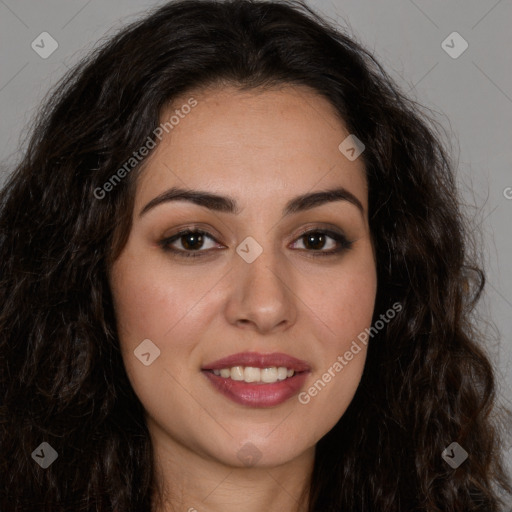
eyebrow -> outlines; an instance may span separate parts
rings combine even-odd
[[[204,191],[173,187],[154,198],[144,206],[139,214],[139,218],[146,213],[159,205],[173,201],[187,201],[214,211],[238,215],[241,211],[235,199]],[[337,188],[331,189],[304,194],[290,200],[285,206],[283,212],[283,217],[296,213],[312,209],[327,203],[337,201],[346,201],[357,207],[364,216],[364,209],[362,204],[356,196],[341,186]]]

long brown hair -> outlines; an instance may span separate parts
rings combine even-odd
[[[461,213],[453,169],[439,129],[426,110],[407,98],[368,51],[340,29],[331,26],[300,1],[179,0],[167,4],[118,33],[66,75],[43,108],[24,157],[0,194],[0,305],[0,507],[1,511],[76,512],[149,512],[155,491],[153,456],[141,404],[130,385],[121,359],[108,278],[109,266],[122,249],[128,234],[139,165],[104,195],[97,193],[158,127],[162,110],[176,96],[210,84],[234,84],[242,89],[289,84],[308,86],[331,103],[351,133],[365,143],[364,160],[369,190],[370,226],[377,256],[378,286],[375,319],[398,301],[403,310],[370,340],[365,371],[354,399],[336,426],[318,443],[312,481],[310,511],[392,512],[497,512],[512,489],[500,458],[501,428],[497,418],[494,371],[474,322],[474,308],[484,286],[484,275],[468,254],[471,233]],[[56,449],[59,459],[44,471],[29,455],[44,441]],[[457,469],[447,464],[440,453],[454,441],[470,454]]]

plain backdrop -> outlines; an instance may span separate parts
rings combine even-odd
[[[487,347],[498,369],[500,401],[512,406],[512,242],[511,238],[512,194],[512,71],[510,52],[512,45],[512,0],[463,0],[442,2],[431,0],[309,0],[309,4],[328,19],[340,25],[372,51],[385,68],[412,98],[433,110],[439,122],[449,130],[458,163],[458,178],[465,200],[476,207],[471,210],[482,229],[488,284],[479,310],[495,324],[486,328],[488,333],[501,336]],[[146,10],[162,3],[157,1],[113,0],[0,0],[0,185],[20,157],[20,150],[37,108],[52,85],[75,63],[102,40],[137,18]],[[46,58],[42,58],[32,46],[45,37],[45,52],[58,43],[58,48]],[[505,452],[512,469],[512,433]],[[47,32],[57,43],[52,42],[43,32]]]

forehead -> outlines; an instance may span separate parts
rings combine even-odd
[[[228,87],[192,92],[175,99],[172,106],[162,112],[161,122],[165,123],[173,116],[173,124],[146,163],[139,181],[136,203],[151,199],[152,195],[172,186],[195,188],[209,187],[212,191],[228,193],[231,189],[234,196],[244,196],[248,200],[274,196],[277,201],[283,193],[288,196],[306,192],[316,188],[323,188],[340,185],[356,193],[366,209],[366,184],[364,164],[361,158],[351,161],[340,151],[339,146],[349,133],[330,102],[306,87],[285,86],[278,89],[241,91],[233,87]],[[191,109],[180,109],[192,98],[198,103]]]

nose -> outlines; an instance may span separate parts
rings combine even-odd
[[[269,251],[264,251],[253,263],[248,263],[237,256],[231,274],[230,289],[225,311],[229,323],[240,328],[252,329],[262,334],[277,331],[285,330],[295,323],[297,314],[297,298],[293,291],[293,279],[288,265]]]

